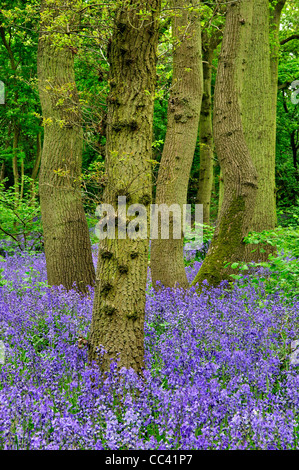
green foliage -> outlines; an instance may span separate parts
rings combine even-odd
[[[13,252],[17,247],[21,250],[35,250],[41,248],[41,242],[42,234],[39,202],[36,197],[38,189],[37,183],[33,184],[32,179],[24,176],[24,185],[27,185],[32,189],[27,191],[22,199],[16,199],[15,187],[11,187],[5,190],[4,182],[0,183],[0,236],[1,248],[8,252]]]
[[[299,59],[299,40],[295,38],[280,45],[280,50],[278,74],[277,128],[276,165],[276,171],[277,205],[282,209],[289,212],[288,206],[296,206],[299,195],[299,137],[298,122],[299,118],[298,113],[299,109],[298,104],[293,103],[291,98],[292,90],[291,84],[298,79]],[[280,41],[286,40],[297,33],[299,24],[298,19],[298,4],[297,0],[289,0],[286,4],[282,14],[279,36]]]
[[[279,227],[273,231],[266,231],[259,233],[252,232],[246,237],[244,242],[253,245],[263,244],[262,245],[268,244],[277,248],[277,253],[269,255],[268,261],[257,263],[233,263],[230,268],[238,270],[238,274],[232,274],[231,277],[236,280],[243,278],[244,274],[241,274],[240,271],[247,271],[251,282],[258,284],[263,281],[266,292],[271,293],[283,290],[287,298],[292,298],[299,295],[299,226],[290,226],[285,228]]]

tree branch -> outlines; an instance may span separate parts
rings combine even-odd
[[[280,45],[283,45],[287,43],[292,40],[297,39],[299,39],[299,34],[295,34],[293,35],[292,35],[289,37],[280,41]]]

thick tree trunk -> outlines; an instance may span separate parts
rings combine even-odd
[[[172,5],[180,12],[173,20],[173,36],[180,39],[180,44],[175,50],[173,56],[173,85],[169,100],[167,130],[157,182],[156,204],[179,204],[183,215],[183,205],[187,203],[187,192],[190,172],[196,144],[203,89],[201,50],[201,34],[199,13],[194,10],[189,11],[187,7],[192,7],[194,2],[187,0],[175,0]],[[170,220],[169,239],[161,239],[161,227],[159,227],[159,238],[151,240],[151,270],[153,285],[157,286],[157,280],[167,287],[173,287],[177,285],[181,287],[189,287],[184,267],[183,246],[184,238],[174,239],[173,234],[173,226]]]
[[[264,230],[274,230],[276,222],[275,176],[276,120],[276,105],[277,83],[277,78],[271,77],[271,73],[270,50],[269,9],[269,0],[255,0],[254,5],[252,29],[253,33],[248,44],[247,59],[245,65],[245,72],[242,90],[243,113],[242,115],[245,137],[252,159],[258,174],[258,189],[256,203],[252,220],[250,227],[250,231],[260,232]],[[273,247],[266,245],[262,245],[263,252],[255,245],[247,245],[244,261],[262,261],[268,259],[268,255],[273,251]],[[276,84],[271,83],[274,78]]]
[[[156,73],[156,52],[159,28],[160,0],[142,1],[132,1],[130,8],[124,0],[120,6],[116,16],[113,37],[109,53],[110,65],[110,93],[108,101],[106,160],[107,184],[104,195],[104,202],[116,208],[119,196],[125,196],[128,205],[139,204],[146,206],[148,216],[151,199],[151,171],[153,108]],[[98,362],[103,370],[109,370],[111,359],[120,358],[119,367],[131,368],[140,373],[144,366],[144,317],[148,259],[148,233],[145,239],[118,238],[125,235],[120,229],[124,217],[118,214],[115,240],[106,238],[100,242],[95,294],[91,330],[89,341],[89,360]],[[97,354],[97,348],[102,346],[106,353],[100,358]],[[139,14],[139,10],[143,11],[144,16]]]
[[[225,265],[243,259],[245,248],[243,239],[247,234],[251,223],[257,190],[257,175],[245,139],[242,122],[241,95],[242,84],[244,80],[244,63],[248,38],[251,33],[253,5],[253,0],[239,0],[228,4],[226,22],[218,68],[215,91],[214,126],[214,136],[216,149],[223,174],[224,182],[224,196],[220,216],[210,248],[201,268],[194,280],[193,285],[207,280],[210,285],[216,286],[223,280],[231,280],[230,274],[233,270]]]
[[[48,279],[49,285],[61,285],[70,290],[75,282],[79,292],[87,292],[87,286],[94,284],[95,274],[91,251],[91,246],[87,223],[81,199],[80,182],[83,138],[78,96],[75,83],[73,58],[72,51],[68,48],[55,47],[50,33],[45,32],[47,25],[42,21],[38,49],[38,70],[39,90],[45,127],[44,141],[39,181],[39,188]],[[55,17],[57,10],[53,5],[48,7]],[[42,1],[42,9],[46,9],[48,5],[47,1]]]

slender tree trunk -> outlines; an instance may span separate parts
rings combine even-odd
[[[5,176],[5,162],[2,162],[0,174],[0,182],[2,182],[4,180]]]
[[[270,23],[270,45],[271,59],[270,64],[271,72],[271,76],[272,112],[272,128],[273,126],[272,134],[273,144],[275,147],[276,131],[276,114],[277,102],[278,80],[279,48],[280,50],[279,34],[279,30],[281,14],[284,7],[286,3],[286,0],[270,0],[269,3],[273,6],[270,10],[269,25]]]
[[[146,206],[148,217],[151,198],[151,172],[153,108],[156,73],[156,52],[159,30],[160,0],[142,0],[131,2],[129,7],[126,1],[121,2],[116,16],[112,41],[109,52],[110,68],[110,93],[108,101],[106,160],[107,184],[104,195],[104,202],[116,208],[119,196],[125,197],[128,205],[137,204]],[[120,228],[125,219],[119,211],[118,215],[115,240],[106,238],[100,242],[91,331],[89,342],[89,360],[98,362],[103,370],[110,370],[110,359],[120,358],[119,367],[133,368],[136,372],[141,372],[144,366],[144,316],[148,258],[148,233],[135,239],[128,238],[120,239],[124,234]],[[106,351],[101,359],[97,354],[97,348],[102,346]],[[127,222],[132,223],[128,215]]]
[[[214,124],[214,136],[216,149],[223,174],[224,182],[224,196],[220,216],[210,248],[200,270],[192,283],[201,285],[205,279],[211,285],[217,285],[223,280],[230,280],[231,268],[226,265],[243,259],[245,247],[243,239],[247,234],[251,223],[257,190],[257,175],[246,142],[242,123],[241,94],[242,84],[244,80],[244,69],[243,65],[246,58],[247,41],[251,34],[253,0],[239,0],[228,4],[226,22],[218,68],[215,91]]]
[[[20,194],[20,201],[22,201],[24,194],[24,172],[25,174],[24,169],[24,161],[22,158],[21,165],[21,177]]]
[[[15,209],[18,205],[19,199],[19,175],[17,158],[18,154],[18,145],[19,141],[20,131],[19,127],[16,125],[14,126],[13,143],[13,155],[12,164],[14,180],[15,196]]]
[[[214,183],[214,145],[212,123],[212,99],[211,95],[212,73],[212,63],[215,51],[222,38],[221,30],[217,30],[211,34],[204,30],[202,37],[203,63],[203,94],[200,117],[199,128],[200,156],[199,182],[197,196],[197,203],[203,205],[203,223],[209,225],[210,223],[210,211],[212,190]]]
[[[276,122],[277,75],[275,85],[271,82],[274,78],[270,59],[269,0],[255,0],[254,7],[252,29],[254,33],[248,43],[247,59],[245,65],[245,72],[242,90],[243,113],[242,115],[245,137],[250,153],[258,175],[258,189],[256,203],[252,220],[250,227],[250,231],[260,232],[264,230],[274,230],[276,222],[275,177]],[[262,261],[268,259],[269,253],[273,252],[273,247],[264,244],[261,248],[254,245],[247,245],[244,261]]]
[[[296,133],[298,136],[298,130],[296,129],[292,131],[290,135],[290,139],[292,151],[293,159],[293,165],[296,171],[298,165],[297,156],[297,152],[299,147],[297,142],[297,145],[295,139]],[[297,140],[298,142],[298,137]]]
[[[212,107],[211,92],[212,70],[213,51],[208,45],[205,49],[203,46],[203,94],[199,126],[200,156],[200,161],[199,182],[197,196],[197,203],[203,205],[203,223],[209,225],[210,223],[210,212],[211,196],[213,181],[213,160],[214,148],[212,124]]]
[[[194,155],[197,137],[203,89],[201,50],[201,33],[199,13],[194,10],[189,11],[187,7],[193,7],[195,3],[188,0],[175,0],[172,4],[180,12],[173,20],[173,35],[180,40],[179,46],[174,50],[173,59],[173,85],[169,100],[167,130],[157,182],[156,204],[179,204],[183,215],[183,204],[187,204],[187,192],[190,172]],[[167,287],[173,287],[177,285],[181,287],[189,287],[184,267],[183,246],[184,238],[174,239],[173,234],[173,226],[170,219],[169,239],[161,239],[161,227],[159,227],[159,238],[151,240],[151,270],[153,285],[157,286],[157,280]]]
[[[276,140],[277,118],[277,105],[278,83],[278,76],[279,54],[280,45],[279,36],[279,31],[281,15],[283,9],[286,3],[286,0],[270,0],[269,4],[272,4],[272,9],[270,9],[270,53],[271,51],[270,64],[271,75],[272,109],[271,113],[272,121],[271,127],[272,129],[272,150],[274,154],[274,159],[276,156]],[[275,201],[275,210],[276,208],[276,186],[275,189],[275,195],[274,193]],[[275,211],[275,225],[277,222],[277,217]]]
[[[35,181],[37,177],[40,166],[42,152],[41,135],[40,131],[37,135],[36,144],[37,145],[36,156],[31,176],[32,180],[31,185],[31,199],[33,203],[35,196],[34,187]]]
[[[34,181],[36,180],[38,173],[40,165],[41,159],[42,150],[41,145],[41,134],[40,131],[37,135],[36,142],[37,148],[36,152],[36,156],[32,172],[31,177],[33,180]]]
[[[15,196],[15,209],[17,208],[19,200],[19,177],[17,159],[17,151],[20,134],[20,128],[16,121],[14,121],[13,128],[13,155],[12,164],[14,180]],[[11,67],[14,73],[17,69],[17,64],[15,60],[13,51],[11,47],[11,43],[6,39],[5,28],[1,26],[0,29],[0,35],[3,45],[7,51]],[[15,101],[18,102],[18,88],[16,87],[15,97]],[[16,85],[16,80],[14,77],[14,81]]]
[[[49,25],[42,21],[38,49],[38,70],[39,90],[45,127],[45,131],[39,182],[39,188],[48,279],[49,285],[62,285],[67,289],[71,289],[74,282],[79,292],[87,292],[87,285],[94,285],[95,274],[91,251],[91,246],[87,223],[82,204],[79,179],[81,174],[82,152],[82,145],[83,139],[79,101],[75,83],[73,58],[72,51],[67,47],[55,47],[51,33],[45,32]],[[57,9],[44,0],[42,4],[42,11],[48,8],[54,16],[59,13]]]

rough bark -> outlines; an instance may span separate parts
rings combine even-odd
[[[273,70],[277,68],[278,54],[278,37],[272,38],[272,59],[270,54],[269,7],[269,0],[256,0],[254,4],[252,29],[253,33],[248,43],[248,47],[244,79],[242,90],[243,112],[242,117],[244,128],[245,138],[254,164],[258,174],[258,187],[256,203],[252,220],[250,227],[250,231],[260,232],[264,230],[274,230],[276,222],[275,179],[276,118],[277,75]],[[261,249],[255,245],[247,245],[244,261],[262,261],[267,259],[269,254],[274,249],[269,245],[263,245]],[[277,16],[274,21],[278,21],[277,28],[279,27],[279,20]]]
[[[257,190],[257,175],[246,142],[242,122],[241,93],[244,76],[244,63],[248,38],[251,33],[253,5],[253,0],[240,0],[228,4],[227,16],[217,74],[214,101],[214,137],[216,149],[224,179],[224,195],[219,219],[211,245],[202,266],[192,284],[201,284],[206,279],[210,285],[216,286],[223,280],[230,280],[231,268],[226,265],[243,259],[245,249],[245,244],[242,239],[247,235],[251,222]]]
[[[109,49],[110,71],[110,92],[108,100],[106,158],[107,185],[103,197],[105,203],[110,204],[117,210],[118,196],[126,196],[127,206],[136,203],[146,206],[148,216],[151,199],[151,168],[153,109],[156,74],[156,53],[159,29],[160,0],[143,1],[132,1],[129,7],[123,0],[116,14],[113,36]],[[148,258],[148,237],[135,239],[128,238],[120,239],[120,224],[125,221],[119,212],[117,222],[115,239],[106,238],[100,241],[95,293],[91,330],[89,341],[89,360],[98,362],[102,370],[109,370],[111,359],[116,359],[119,353],[119,367],[131,368],[140,373],[144,366],[144,316]],[[103,356],[98,356],[96,350],[102,346],[106,352]],[[138,14],[139,10],[148,13],[145,19]]]
[[[183,204],[187,204],[187,192],[190,172],[196,144],[203,89],[201,50],[201,34],[199,13],[194,10],[189,11],[187,8],[198,2],[191,2],[187,0],[175,0],[172,5],[180,12],[173,20],[173,35],[180,40],[179,46],[175,48],[173,55],[173,84],[169,99],[167,121],[167,130],[158,177],[156,195],[156,204],[179,204],[183,215]],[[169,239],[161,239],[161,227],[159,227],[159,238],[151,240],[151,270],[153,285],[157,287],[157,280],[167,287],[173,287],[177,285],[181,287],[189,287],[184,267],[183,246],[184,239],[174,239],[172,235],[173,231],[173,226],[170,219],[170,228]]]
[[[39,181],[39,189],[48,280],[49,285],[61,285],[70,290],[75,282],[77,290],[84,293],[88,290],[87,286],[93,285],[95,277],[94,265],[92,260],[90,239],[86,220],[81,199],[80,184],[83,139],[78,95],[75,84],[73,52],[67,47],[61,47],[55,46],[50,32],[45,33],[47,25],[42,20],[38,49],[38,69],[39,91],[44,121],[44,140]],[[52,9],[53,16],[59,13],[55,6],[48,6],[47,1],[42,1],[42,11],[47,8]]]
[[[224,193],[223,175],[222,171],[220,168],[219,179],[219,188],[218,205],[218,212],[217,219],[221,218],[220,217],[221,210],[223,201]]]

